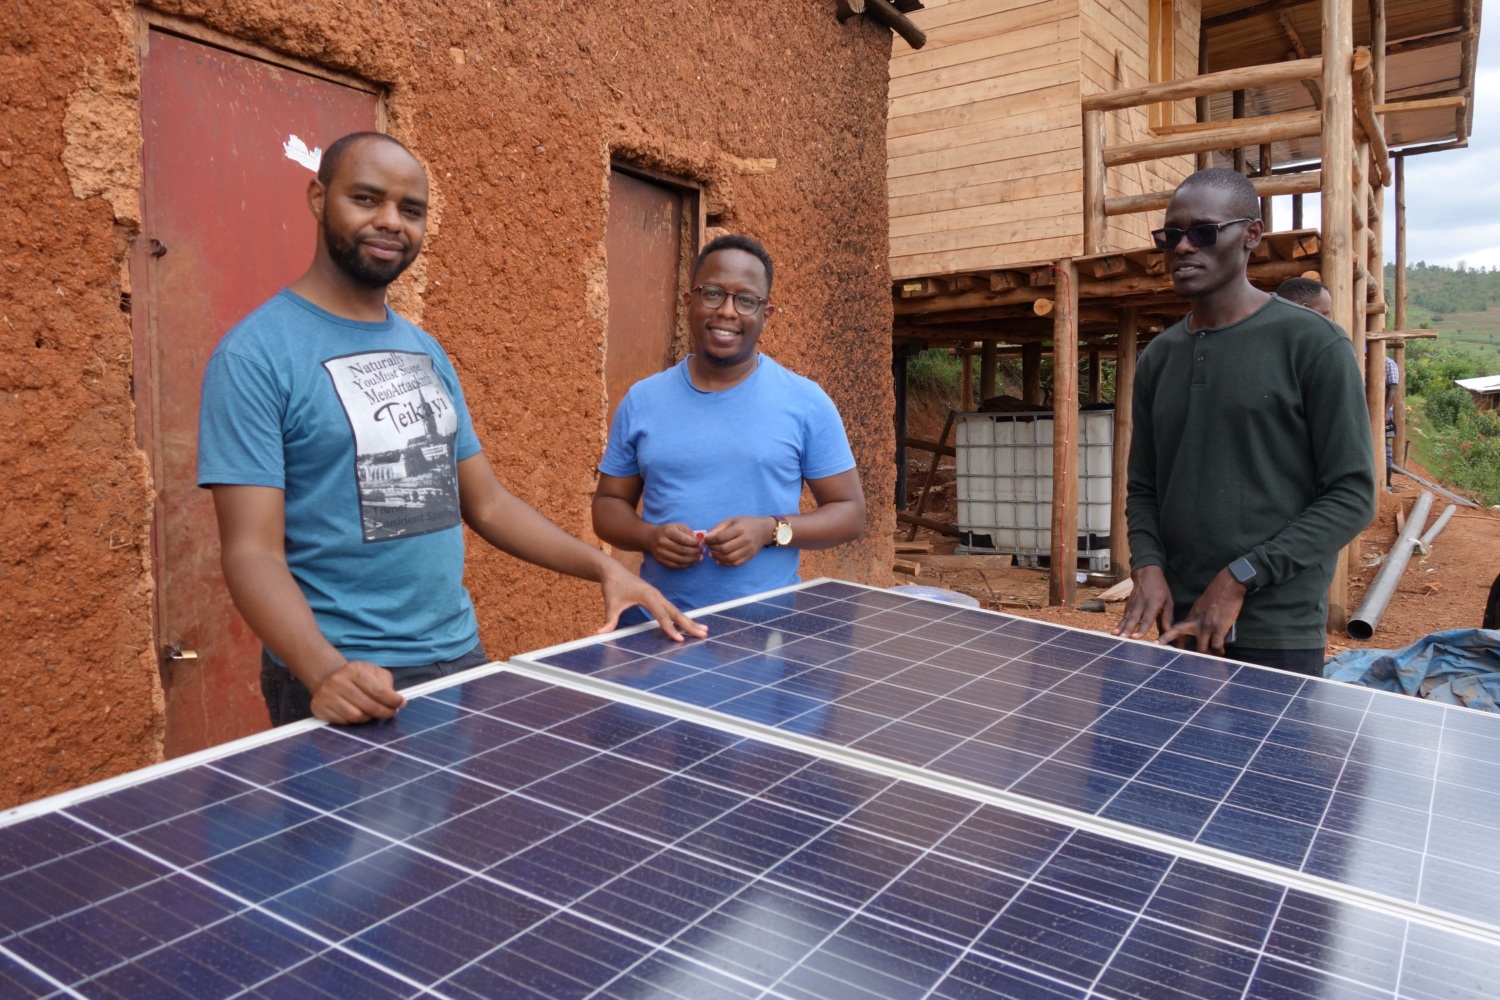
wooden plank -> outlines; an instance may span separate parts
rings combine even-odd
[[[1067,216],[1077,206],[1077,192],[1063,192],[1038,198],[1007,201],[995,204],[892,219],[889,234],[893,245],[898,241],[923,235],[980,229],[994,226]]]
[[[893,179],[920,174],[930,174],[956,168],[1018,160],[1066,149],[1081,147],[1081,128],[1077,123],[1024,136],[950,149],[941,149],[888,162],[887,179]]]
[[[929,542],[921,542],[896,540],[894,544],[896,554],[929,554],[933,552],[933,544]]]
[[[1032,260],[1049,255],[1076,254],[1081,252],[1081,230],[1071,235],[1051,237],[1041,239],[998,243],[949,251],[894,255],[888,260],[893,276],[930,274],[1008,266],[1018,260]]]
[[[1076,5],[1070,0],[1041,0],[1033,3],[1013,6],[990,14],[935,28],[924,28],[929,43],[921,49],[895,53],[890,61],[890,75],[892,80],[938,68],[989,56],[983,44],[1004,34],[1055,21],[1073,14]]]
[[[896,215],[918,214],[914,207],[926,202],[928,211],[941,211],[977,204],[986,204],[994,200],[978,189],[970,193],[969,188],[1003,191],[1012,190],[1005,185],[1015,185],[1015,197],[1035,197],[1066,190],[1082,192],[1077,151],[1065,149],[1053,153],[1036,156],[1027,160],[1024,170],[1012,167],[998,168],[993,164],[983,164],[888,179],[887,184],[889,201],[900,208]],[[1053,174],[1064,173],[1077,178],[1064,185],[1064,177],[1052,182]],[[1036,184],[1035,189],[1027,188],[1025,184]]]
[[[984,183],[968,184],[946,189],[921,192],[915,195],[891,198],[889,202],[889,216],[892,221],[901,218],[1029,199],[1068,192],[1077,193],[1081,191],[1082,176],[1078,169],[1064,169],[1070,160],[1076,165],[1076,158],[1069,151],[1040,159],[1028,165],[1042,172],[1037,176],[1024,176]],[[1042,163],[1045,158],[1057,169],[1050,169]]]
[[[888,152],[892,150],[891,143],[908,137],[1008,118],[1033,111],[1061,107],[1076,109],[1079,97],[1076,83],[1071,82],[1036,88],[1023,85],[1023,89],[1002,97],[889,118],[887,125]]]
[[[1075,17],[1038,25],[987,40],[980,51],[971,53],[975,57],[966,61],[890,80],[888,97],[893,100],[929,91],[945,89],[990,78],[998,62],[1008,63],[1012,73],[1043,66],[1075,61],[1066,59],[1065,50],[1077,37],[1077,21]]]
[[[894,572],[916,577],[920,576],[922,567],[921,563],[914,561],[897,558],[892,561],[892,568]]]
[[[1105,124],[1102,112],[1085,110],[1082,117],[1083,199],[1083,240],[1085,253],[1097,253],[1106,250],[1105,193],[1106,172],[1104,163],[1105,143]]]
[[[975,121],[886,139],[887,158],[894,160],[931,152],[935,150],[956,148],[1026,135],[1034,132],[1051,130],[1076,124],[1078,117],[1076,90],[1071,87],[1053,87],[1046,90],[1047,99],[1033,104],[1028,98],[1005,101],[1009,113]]]
[[[898,98],[893,96],[888,103],[888,115],[891,119],[1000,98],[1008,98],[1057,85],[1078,84],[1078,69],[1075,64],[1036,57],[1012,62],[1005,67],[1009,72],[998,75],[985,75],[967,84],[957,84]]]
[[[998,224],[920,234],[890,240],[892,256],[926,254],[1071,235],[1081,239],[1079,216],[1075,212],[1050,218],[1025,218]]]
[[[1321,174],[1318,170],[1300,173],[1249,178],[1256,187],[1258,195],[1263,197],[1301,193],[1314,193],[1320,190]],[[1162,190],[1127,197],[1111,198],[1106,201],[1105,210],[1107,215],[1119,215],[1165,209],[1174,191]]]
[[[930,35],[939,29],[968,20],[980,19],[1026,5],[1023,0],[950,0],[950,2],[937,4],[924,0],[924,8],[913,17]]]

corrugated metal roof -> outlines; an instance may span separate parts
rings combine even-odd
[[[1500,375],[1494,375],[1465,379],[1454,380],[1457,385],[1472,392],[1481,393],[1495,392],[1500,391]]]

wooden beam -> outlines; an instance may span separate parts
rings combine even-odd
[[[927,41],[925,34],[918,26],[902,13],[888,0],[864,0],[865,16],[882,24],[901,36],[912,49],[921,49]]]
[[[1089,376],[1087,395],[1088,404],[1099,404],[1102,400],[1102,375],[1099,350],[1093,349],[1088,352]]]
[[[1320,0],[1268,0],[1258,4],[1206,18],[1202,22],[1205,28],[1212,28],[1258,17],[1262,15],[1295,8],[1318,2]]]
[[[1467,42],[1473,34],[1468,27],[1460,27],[1432,34],[1402,39],[1387,44],[1386,51],[1388,56],[1437,46]]]
[[[1136,371],[1138,323],[1135,310],[1121,310],[1117,331],[1115,398],[1112,451],[1111,506],[1111,564],[1117,578],[1122,578],[1130,573],[1130,556],[1126,510],[1128,479],[1128,464],[1133,418],[1133,391]]]
[[[1049,605],[1072,608],[1075,604],[1076,584],[1078,511],[1078,432],[1079,416],[1077,387],[1078,347],[1078,292],[1077,269],[1072,259],[1062,259],[1057,264],[1058,287],[1057,308],[1054,315],[1052,469],[1053,484],[1049,582]]]
[[[961,537],[961,532],[953,525],[914,515],[904,511],[897,511],[896,518],[899,524],[917,525],[950,537]]]
[[[1278,13],[1276,18],[1293,50],[1287,58],[1309,59],[1309,53],[1289,14],[1284,11]],[[1313,79],[1303,80],[1303,85],[1307,89],[1315,108],[1321,110],[1323,101],[1321,88]]]
[[[1321,56],[1308,59],[1244,67],[1205,74],[1185,79],[1148,84],[1085,96],[1082,100],[1083,110],[1109,111],[1168,101],[1174,101],[1222,93],[1318,78],[1324,72]]]
[[[980,403],[996,395],[996,342],[990,339],[983,341],[981,349],[980,392],[979,399]]]
[[[964,354],[961,359],[960,410],[965,413],[972,412],[976,409],[975,405],[973,388],[973,358],[971,354]]]
[[[1321,187],[1321,173],[1317,171],[1249,178],[1260,196],[1266,198],[1279,195],[1317,193]],[[1155,191],[1137,195],[1109,198],[1105,204],[1106,216],[1112,216],[1162,210],[1169,204],[1173,191]]]
[[[1467,107],[1467,98],[1461,94],[1429,98],[1421,98],[1390,102],[1376,103],[1373,108],[1375,114],[1384,115],[1446,109],[1451,108],[1458,109]]]
[[[1407,260],[1405,188],[1404,157],[1396,156],[1394,167],[1395,245],[1395,328],[1401,330],[1407,329],[1407,278],[1406,274]]]
[[[1249,145],[1277,142],[1320,135],[1320,113],[1308,110],[1295,117],[1289,117],[1265,124],[1250,118],[1243,123],[1206,130],[1190,135],[1118,145],[1105,149],[1105,165],[1111,167],[1193,153],[1205,150],[1231,149]]]
[[[1085,110],[1082,115],[1083,197],[1083,243],[1086,255],[1108,251],[1106,213],[1105,120],[1101,111]]]
[[[1322,87],[1324,95],[1321,136],[1322,170],[1325,182],[1321,201],[1322,279],[1329,288],[1333,305],[1332,320],[1348,332],[1354,321],[1353,272],[1354,256],[1351,229],[1351,213],[1353,205],[1353,88],[1351,75],[1353,26],[1352,0],[1322,0]],[[1329,626],[1342,631],[1349,615],[1347,558],[1335,559],[1335,571],[1328,592]]]
[[[1024,402],[1038,404],[1042,404],[1041,373],[1042,345],[1039,341],[1023,345],[1022,358],[1023,374],[1022,397]]]
[[[1375,85],[1375,74],[1369,49],[1362,47],[1356,51],[1353,62],[1354,72],[1354,107],[1357,120],[1369,144],[1375,165],[1379,172],[1381,187],[1389,186],[1392,182],[1389,152],[1382,129],[1373,109],[1376,102]]]
[[[1231,119],[1238,121],[1245,119],[1246,93],[1245,89],[1238,89],[1233,92],[1231,102]],[[1241,145],[1233,148],[1231,157],[1233,170],[1242,175],[1246,174],[1246,160],[1245,147]]]
[[[907,436],[900,436],[897,440],[898,446],[910,448],[948,457],[956,457],[956,449],[949,445],[941,445]]]

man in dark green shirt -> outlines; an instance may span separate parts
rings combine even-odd
[[[1191,300],[1190,315],[1153,340],[1140,358],[1135,389],[1127,506],[1134,589],[1115,634],[1143,638],[1155,623],[1162,643],[1180,642],[1214,654],[1319,676],[1324,661],[1328,589],[1339,553],[1373,518],[1375,507],[1372,449],[1361,376],[1349,340],[1338,327],[1319,314],[1258,290],[1247,281],[1247,262],[1263,231],[1254,185],[1233,170],[1211,169],[1193,174],[1177,188],[1167,210],[1165,228],[1153,232],[1179,295]]]

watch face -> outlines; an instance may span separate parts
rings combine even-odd
[[[784,521],[778,521],[775,534],[775,544],[778,546],[786,546],[791,542],[793,535],[792,529],[789,523]]]

